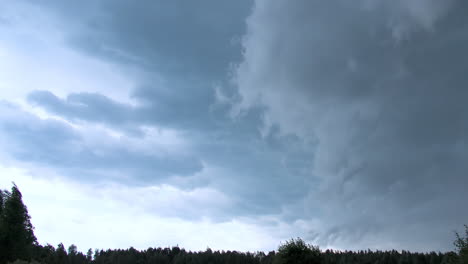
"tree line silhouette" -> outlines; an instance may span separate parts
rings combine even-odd
[[[418,253],[414,252],[393,250],[387,251],[376,250],[346,251],[329,250],[321,251],[318,247],[308,244],[300,238],[290,240],[280,245],[277,251],[263,252],[215,251],[208,248],[204,251],[187,251],[179,246],[162,248],[149,248],[145,250],[137,250],[132,247],[128,249],[88,250],[85,254],[78,251],[75,245],[70,245],[67,250],[61,242],[57,247],[50,245],[40,245],[37,241],[28,211],[22,200],[22,194],[14,183],[10,191],[0,189],[0,264],[12,263],[17,264],[122,264],[456,264],[468,264],[468,226],[465,225],[465,234],[459,235],[457,232],[454,244],[457,250],[443,253],[439,252]]]

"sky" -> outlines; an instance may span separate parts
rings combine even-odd
[[[468,221],[468,211],[463,209],[468,201],[468,77],[468,2],[461,0],[332,0],[241,0],[163,1],[87,0],[66,2],[59,0],[0,0],[0,189],[9,189],[14,181],[22,192],[40,243],[76,245],[81,252],[91,248],[138,248],[180,246],[190,250],[218,249],[247,251],[274,250],[287,239],[299,237],[324,249],[402,249],[425,252],[454,250],[454,231],[460,231]]]

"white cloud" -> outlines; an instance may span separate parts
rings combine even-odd
[[[279,243],[294,234],[300,234],[301,223],[292,224],[278,223],[272,226],[264,224],[273,218],[256,219],[242,218],[221,222],[214,221],[208,217],[188,221],[177,217],[171,217],[171,211],[178,212],[188,211],[205,215],[207,211],[220,207],[229,210],[230,199],[215,189],[205,188],[185,191],[169,185],[136,187],[113,184],[97,185],[80,183],[76,181],[65,180],[49,171],[47,176],[38,177],[23,169],[0,166],[0,185],[3,190],[11,187],[10,181],[15,181],[22,193],[32,219],[36,234],[41,244],[50,243],[54,245],[62,242],[67,246],[73,243],[82,251],[92,248],[127,248],[131,246],[140,249],[178,245],[189,250],[204,250],[208,246],[214,249],[253,251],[275,249]]]
[[[0,68],[0,99],[5,99],[19,103],[24,101],[28,93],[34,90],[47,90],[61,96],[74,92],[92,92],[103,93],[116,100],[133,103],[129,96],[130,90],[134,88],[135,83],[131,78],[131,70],[78,53],[65,45],[62,33],[53,18],[48,16],[38,8],[20,2],[7,4],[0,12],[7,22],[0,25]]]

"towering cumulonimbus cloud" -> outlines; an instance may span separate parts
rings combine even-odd
[[[235,79],[241,99],[239,110],[262,104],[267,110],[265,119],[272,125],[278,125],[283,134],[293,133],[318,145],[312,158],[315,165],[309,175],[320,179],[319,191],[314,189],[304,200],[304,208],[311,218],[320,218],[319,230],[311,232],[311,237],[324,244],[343,245],[352,241],[364,241],[365,246],[411,247],[418,249],[437,248],[450,242],[452,233],[446,231],[460,227],[468,216],[460,207],[468,196],[463,186],[467,186],[468,155],[466,151],[468,135],[468,81],[465,71],[468,67],[468,56],[466,52],[468,20],[466,16],[467,4],[462,1],[267,1],[259,0],[247,22],[247,34],[243,37],[244,59],[235,70]],[[421,240],[431,241],[423,247]],[[398,245],[389,241],[404,241]]]

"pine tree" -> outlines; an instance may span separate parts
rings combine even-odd
[[[0,191],[0,216],[2,216],[3,209],[4,203],[4,197],[5,193],[1,190]]]
[[[93,250],[90,248],[89,248],[86,255],[86,258],[89,263],[92,261],[93,255]]]
[[[7,192],[2,192],[2,200],[3,206],[0,217],[1,218],[0,225],[2,235],[0,239],[0,251],[4,252],[0,260],[1,264],[7,261],[11,262],[19,259],[30,260],[32,252],[34,246],[37,245],[37,241],[33,231],[34,229],[30,221],[30,216],[27,209],[22,200],[22,195],[17,186],[14,183],[10,194]]]
[[[7,192],[5,191],[0,190],[0,263],[5,263],[6,261],[6,250],[5,227],[3,213],[4,203],[7,198]]]

